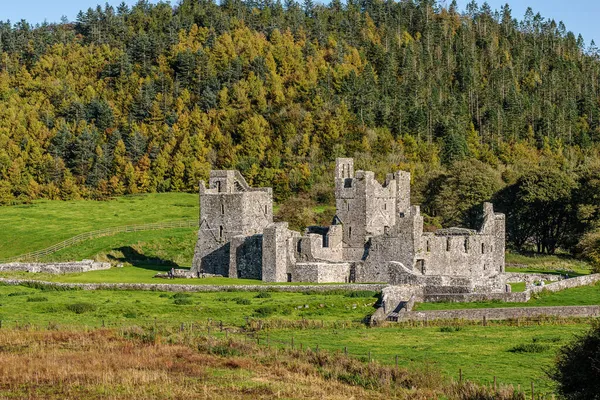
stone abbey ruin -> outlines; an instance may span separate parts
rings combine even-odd
[[[465,292],[504,292],[506,288],[504,276],[505,258],[505,220],[503,214],[494,213],[492,204],[485,203],[483,223],[478,231],[461,228],[442,229],[435,232],[424,232],[420,208],[410,204],[410,173],[402,171],[387,175],[384,184],[380,184],[371,171],[354,171],[353,158],[338,158],[336,162],[335,186],[336,212],[332,225],[327,227],[316,226],[308,227],[303,234],[289,229],[287,222],[273,222],[272,188],[251,188],[238,171],[211,171],[208,188],[203,181],[200,186],[200,224],[192,269],[195,274],[207,273],[239,278],[258,279],[268,282],[364,282],[384,282],[396,285],[445,288]]]

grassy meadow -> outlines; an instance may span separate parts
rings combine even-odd
[[[73,290],[59,291],[33,287],[0,285],[0,318],[2,322],[1,337],[4,331],[12,329],[64,331],[105,327],[109,329],[137,329],[147,332],[158,330],[164,337],[177,332],[182,323],[189,329],[193,322],[196,334],[206,334],[209,321],[216,325],[222,321],[225,326],[263,328],[257,332],[265,344],[267,331],[272,345],[277,346],[279,341],[290,344],[292,336],[296,347],[341,351],[346,346],[350,356],[364,360],[371,351],[371,358],[382,364],[393,365],[397,354],[400,366],[409,370],[428,369],[439,372],[447,378],[457,378],[459,369],[463,370],[464,377],[480,384],[489,384],[495,375],[500,383],[528,386],[532,380],[537,387],[548,392],[552,389],[542,370],[551,364],[556,350],[588,326],[576,321],[555,326],[552,322],[518,327],[503,323],[491,323],[485,327],[472,324],[461,326],[390,325],[386,327],[369,328],[361,324],[361,319],[372,312],[377,299],[375,292],[291,293],[267,292],[176,293],[106,290],[93,291]],[[225,334],[215,327],[211,334],[225,340]],[[534,344],[533,350],[529,349],[528,344]]]
[[[6,258],[45,248],[81,233],[112,227],[134,224],[141,224],[191,219],[197,219],[199,214],[198,195],[183,193],[162,193],[158,194],[145,194],[119,197],[109,201],[93,201],[89,200],[65,201],[40,200],[29,204],[6,207],[0,207],[0,243],[0,258]]]

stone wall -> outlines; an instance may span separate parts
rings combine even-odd
[[[507,283],[518,283],[522,282],[531,283],[541,281],[549,281],[553,282],[558,281],[562,279],[560,275],[552,274],[525,273],[511,272],[506,272],[503,274]]]
[[[532,318],[545,316],[552,317],[600,317],[600,306],[563,306],[561,307],[525,307],[503,308],[475,309],[452,310],[430,311],[412,311],[404,314],[403,320],[417,320],[421,321],[428,320],[483,320],[484,318],[488,320],[502,320],[522,318]]]
[[[35,273],[48,273],[52,274],[71,273],[77,273],[110,269],[111,265],[110,263],[96,262],[92,260],[85,260],[78,262],[50,263],[18,263],[0,264],[0,272],[17,271]]]
[[[234,277],[246,279],[253,279],[262,280],[262,254],[263,234],[248,236],[237,236],[232,238],[230,244],[229,277]]]
[[[600,281],[600,274],[592,274],[573,278],[566,279],[543,286],[536,286],[530,287],[528,291],[532,293],[538,293],[544,291],[555,292],[570,288],[591,285],[596,283]]]
[[[9,285],[13,285],[32,284],[63,288],[79,290],[121,290],[144,291],[188,292],[211,292],[240,291],[255,292],[268,291],[301,293],[306,292],[326,292],[343,290],[352,291],[361,291],[365,290],[374,291],[380,291],[388,285],[382,284],[350,284],[328,285],[203,285],[181,284],[153,284],[131,283],[91,283],[87,284],[79,283],[66,283],[50,282],[37,280],[15,279],[0,278],[0,282]]]
[[[296,263],[293,268],[292,277],[292,282],[308,282],[325,283],[348,282],[350,274],[350,263],[322,263],[314,262],[312,263]]]

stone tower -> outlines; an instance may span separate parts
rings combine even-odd
[[[361,260],[365,254],[365,245],[371,237],[386,234],[396,226],[397,218],[410,212],[410,173],[402,171],[387,175],[385,183],[381,185],[375,178],[374,173],[369,171],[354,171],[353,158],[337,158],[336,163],[335,191],[336,197],[336,212],[337,218],[343,225],[344,260]]]
[[[245,238],[254,236],[262,233],[264,228],[273,222],[272,207],[272,188],[250,188],[239,171],[225,171],[217,170],[210,173],[209,187],[207,189],[202,181],[200,185],[200,224],[192,268],[193,272],[203,272],[230,276],[230,264],[231,252],[237,250],[231,247],[233,242],[235,246],[247,244]],[[252,269],[260,268],[260,263]],[[235,264],[236,258],[234,253],[233,261]],[[256,260],[261,260],[258,254]]]

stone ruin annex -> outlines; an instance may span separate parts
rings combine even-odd
[[[441,229],[435,232],[424,232],[420,208],[410,204],[410,173],[402,171],[387,175],[384,184],[380,184],[371,171],[354,171],[353,158],[338,158],[336,162],[335,184],[336,214],[330,227],[310,226],[303,234],[289,229],[287,222],[273,222],[272,188],[251,188],[238,171],[211,171],[209,185],[200,184],[200,224],[192,269],[192,274],[217,274],[228,277],[258,279],[267,282],[357,282],[384,282],[396,285],[416,285],[421,287],[456,288],[471,292],[503,292],[507,290],[503,276],[505,265],[505,219],[503,214],[494,213],[492,204],[485,202],[483,223],[478,231],[461,228]]]

